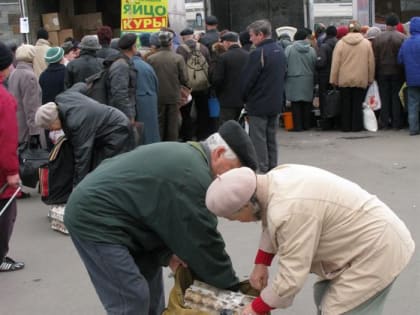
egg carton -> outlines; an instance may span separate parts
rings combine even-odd
[[[222,290],[214,287],[202,282],[195,280],[193,284],[185,291],[184,300],[185,305],[189,308],[207,312],[210,315],[218,315],[223,314],[240,315],[241,311],[245,305],[251,303],[254,297],[243,294],[243,293],[226,290]]]

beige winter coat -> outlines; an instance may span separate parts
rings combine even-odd
[[[334,279],[321,304],[323,315],[335,315],[344,313],[356,307],[389,285],[400,273],[408,263],[414,251],[415,245],[405,224],[382,202],[375,196],[370,194],[354,183],[323,170],[308,166],[288,164],[280,166],[267,174],[267,229],[263,232],[260,248],[278,255],[279,263],[277,274],[269,286],[262,291],[261,296],[266,303],[274,307],[285,308],[291,305],[294,297],[302,287],[309,273],[315,273],[322,279]]]
[[[375,61],[372,47],[370,42],[359,33],[349,33],[340,40],[337,43],[333,52],[331,72],[330,75],[330,83],[340,87],[352,87],[367,88],[369,84],[373,82],[375,73]]]
[[[50,47],[50,44],[48,40],[42,39],[38,39],[35,45],[35,55],[33,61],[33,67],[36,77],[39,79],[40,74],[47,68],[47,65],[44,58],[47,51]]]

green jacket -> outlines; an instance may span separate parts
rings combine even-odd
[[[217,228],[217,218],[205,207],[205,197],[206,191],[212,180],[212,176],[208,159],[201,146],[184,143],[165,142],[142,146],[131,152],[106,160],[80,183],[72,193],[66,206],[64,222],[70,233],[83,240],[114,244],[121,244],[127,247],[143,272],[167,264],[172,252],[185,261],[196,276],[203,281],[220,288],[230,288],[239,282],[234,272],[230,258],[225,250],[225,244]]]

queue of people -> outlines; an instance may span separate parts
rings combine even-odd
[[[301,165],[278,165],[276,130],[286,103],[290,100],[296,132],[312,128],[311,114],[314,100],[318,93],[322,118],[326,102],[325,93],[333,87],[341,92],[340,117],[325,117],[325,125],[345,131],[363,130],[362,107],[368,86],[377,80],[382,103],[379,121],[382,129],[403,127],[402,109],[398,93],[405,80],[408,87],[407,109],[410,135],[418,134],[419,71],[416,59],[420,54],[420,17],[411,19],[409,38],[397,32],[398,18],[391,14],[386,20],[387,30],[366,29],[366,37],[359,22],[351,21],[347,27],[317,26],[314,37],[309,29],[298,29],[292,38],[275,39],[269,20],[257,20],[250,24],[244,34],[225,30],[219,33],[217,17],[206,17],[206,33],[197,36],[191,28],[181,31],[182,44],[174,31],[166,28],[154,34],[142,34],[143,54],[137,50],[138,35],[127,33],[113,43],[107,26],[99,28],[97,35],[87,35],[77,44],[71,38],[61,47],[47,47],[49,34],[39,30],[39,49],[31,45],[19,45],[15,54],[0,41],[0,82],[8,80],[8,91],[0,85],[0,143],[6,150],[0,159],[0,205],[6,205],[12,193],[19,185],[17,146],[28,142],[51,147],[63,135],[70,145],[74,172],[70,196],[66,202],[63,223],[108,314],[161,314],[164,309],[162,266],[168,266],[175,272],[179,266],[187,266],[198,279],[219,288],[235,290],[239,283],[221,235],[217,229],[217,216],[244,222],[262,220],[261,241],[250,283],[262,293],[242,311],[243,315],[265,314],[273,309],[289,307],[310,272],[322,277],[314,289],[319,314],[368,314],[372,308],[379,314],[394,281],[410,261],[415,245],[405,225],[387,205],[355,184],[323,170]],[[0,218],[0,271],[20,270],[25,265],[6,256],[16,214],[16,204],[14,200]],[[272,284],[268,284],[268,267],[276,254],[281,265]],[[215,97],[221,101],[221,122],[209,109],[208,100]],[[243,107],[248,111],[248,131],[235,121]],[[9,77],[14,57],[18,63]],[[393,42],[392,49],[383,49],[388,42]],[[38,62],[41,53],[44,63]]]

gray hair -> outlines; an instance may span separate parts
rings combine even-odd
[[[265,37],[269,37],[268,38],[272,36],[272,28],[271,23],[267,20],[263,19],[261,20],[257,20],[250,24],[247,28],[248,31],[251,31],[256,34],[261,33],[265,35]]]
[[[224,154],[224,157],[229,160],[239,159],[238,157],[221,136],[219,133],[214,133],[208,137],[204,142],[209,148],[211,152],[212,151],[218,147],[222,147],[226,150]]]

